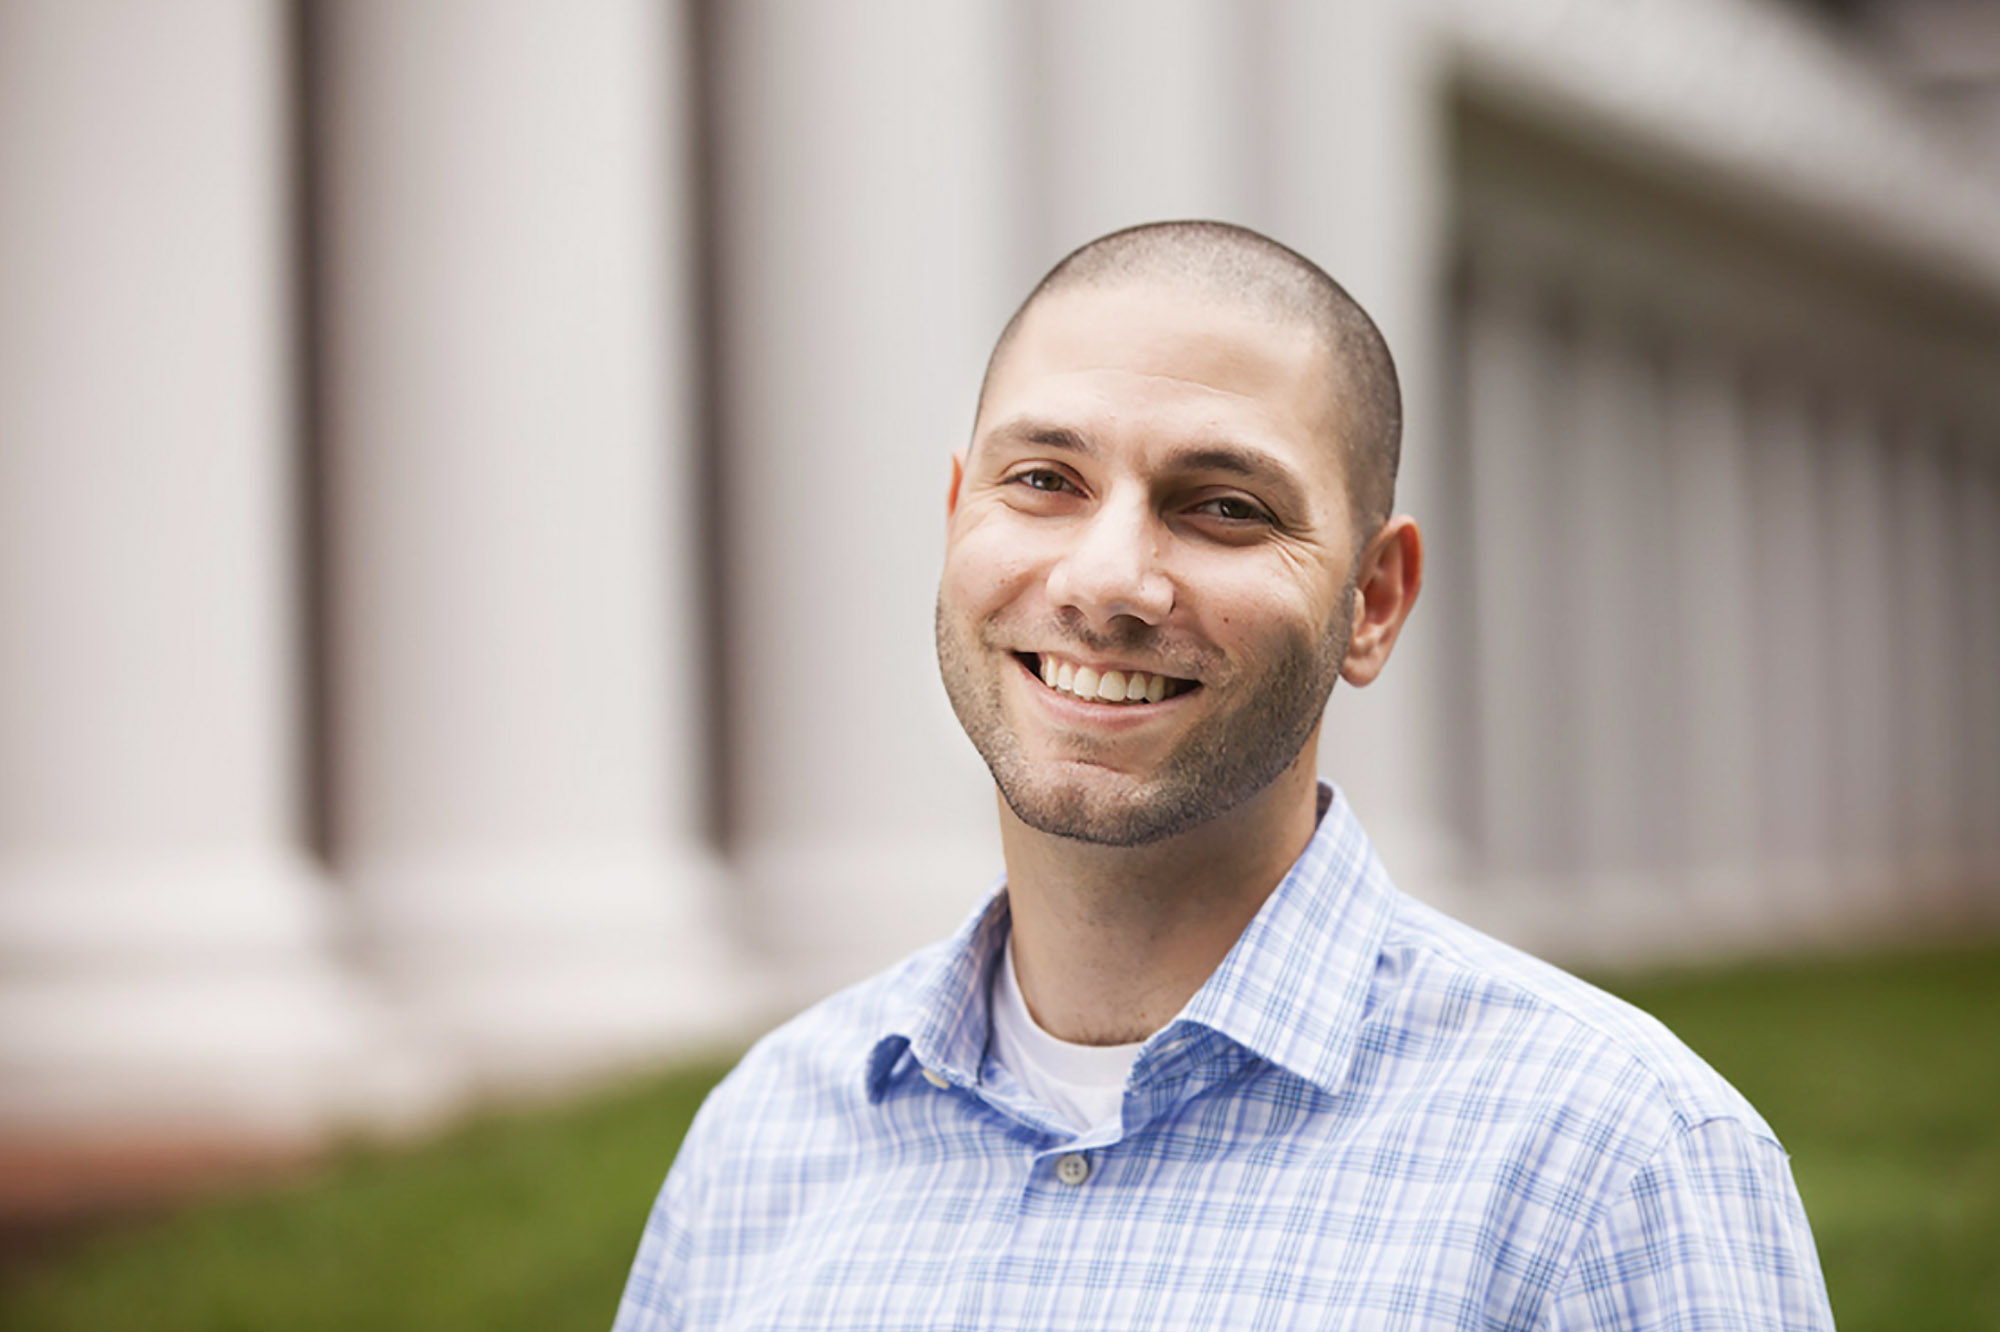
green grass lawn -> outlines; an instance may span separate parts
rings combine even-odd
[[[0,1291],[0,1329],[78,1332],[414,1332],[606,1332],[654,1192],[695,1110],[726,1064],[708,1064],[551,1112],[485,1117],[415,1149],[349,1152],[311,1182],[251,1196],[211,1202],[150,1226],[119,1229],[40,1269],[11,1274]]]
[[[1598,979],[1661,1018],[1755,1103],[1785,1143],[1816,1237],[1838,1324],[1844,1332],[2000,1332],[2000,950],[1989,945],[1975,950],[1822,962],[1644,980]]]
[[[320,1329],[447,1332],[555,1332],[607,1328],[648,1204],[682,1131],[720,1067],[701,1066],[552,1112],[482,1119],[416,1149],[352,1151],[308,1184],[205,1204],[160,1222],[121,1228],[7,1278],[0,1288],[0,1328],[22,1332],[316,1332]],[[2000,1329],[2000,948],[1975,951],[1792,965],[1660,978],[1609,978],[1609,986],[1661,1016],[1751,1097],[1786,1141],[1815,1228],[1843,1332]]]

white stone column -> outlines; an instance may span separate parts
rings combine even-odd
[[[1037,131],[1032,156],[1045,173],[1027,204],[1044,212],[1046,264],[1093,237],[1137,223],[1178,218],[1211,218],[1264,226],[1266,153],[1262,108],[1269,97],[1258,76],[1266,56],[1258,6],[1217,0],[1030,0],[1032,56],[1038,66],[1033,95],[1017,99],[1018,114]]]
[[[1892,697],[1900,703],[1894,734],[1898,754],[1893,769],[1896,824],[1895,869],[1911,924],[1949,925],[1961,907],[1971,868],[1963,833],[1982,815],[1967,804],[1956,767],[1966,721],[1960,680],[1968,631],[1960,613],[1970,572],[1957,558],[1959,538],[1946,442],[1933,421],[1906,421],[1891,437],[1891,650],[1895,664]],[[1994,584],[1971,578],[1991,598]]]
[[[532,1084],[656,1057],[739,1019],[740,980],[717,916],[718,870],[699,833],[703,768],[693,567],[698,496],[689,423],[686,58],[672,7],[632,0],[573,5],[554,0],[355,0],[314,10],[322,261],[325,440],[334,617],[338,863],[353,887],[371,952],[423,1031],[487,1081]]]
[[[1684,337],[1670,361],[1665,419],[1672,539],[1673,587],[1663,600],[1674,638],[1669,667],[1678,674],[1684,707],[1666,741],[1679,750],[1685,815],[1682,866],[1698,935],[1726,948],[1765,939],[1770,931],[1758,885],[1759,715],[1756,690],[1758,604],[1755,551],[1756,523],[1746,433],[1744,368],[1738,351],[1712,335]]]
[[[1827,714],[1832,803],[1828,845],[1833,860],[1826,905],[1852,925],[1897,921],[1903,913],[1897,899],[1905,887],[1896,873],[1897,731],[1909,714],[1896,677],[1899,646],[1894,640],[1895,596],[1906,562],[1891,546],[1889,520],[1892,476],[1882,414],[1873,404],[1843,395],[1835,398],[1823,438],[1827,485],[1823,529],[1826,600],[1818,647],[1826,666]]]
[[[284,149],[284,37],[279,6],[247,0],[201,0],[170,6],[44,0],[0,5],[0,523],[0,1098],[0,1156],[24,1140],[40,1160],[73,1146],[169,1143],[247,1152],[308,1142],[373,1088],[367,1003],[330,960],[328,894],[300,844]]]
[[[1010,5],[993,0],[936,5],[923,0],[777,1],[714,6],[718,241],[727,545],[722,574],[730,667],[731,835],[765,943],[799,998],[859,975],[952,928],[1000,868],[992,782],[956,723],[936,674],[933,624],[951,453],[968,438],[984,356],[1032,274],[1011,266],[1025,185],[1010,176],[1025,89],[1008,69]]]
[[[1268,35],[1267,152],[1272,226],[1279,236],[1323,265],[1370,311],[1394,351],[1403,386],[1405,429],[1396,507],[1417,516],[1434,551],[1468,539],[1452,526],[1441,424],[1444,250],[1449,161],[1443,118],[1446,101],[1441,58],[1425,5],[1275,0],[1263,21]],[[1470,904],[1456,888],[1466,866],[1462,835],[1446,818],[1449,765],[1464,762],[1462,750],[1445,733],[1445,625],[1468,614],[1465,589],[1438,582],[1427,587],[1383,677],[1363,692],[1337,686],[1321,739],[1321,770],[1341,783],[1402,888],[1457,910]]]
[[[1756,640],[1760,835],[1767,902],[1780,933],[1793,943],[1833,934],[1821,921],[1826,895],[1833,804],[1828,729],[1832,718],[1825,628],[1835,592],[1827,577],[1828,535],[1824,519],[1823,454],[1816,437],[1808,392],[1799,376],[1774,369],[1754,379],[1749,401],[1751,492],[1758,523],[1753,544],[1755,600],[1761,609]]]
[[[1479,889],[1464,906],[1480,923],[1522,939],[1549,940],[1554,919],[1572,914],[1566,898],[1577,869],[1573,855],[1575,749],[1564,682],[1574,656],[1563,649],[1562,626],[1569,616],[1553,591],[1563,577],[1554,511],[1561,479],[1554,442],[1564,427],[1555,402],[1569,375],[1533,276],[1510,271],[1505,263],[1475,256],[1463,318],[1464,427],[1466,442],[1467,539],[1476,543],[1469,559],[1468,617],[1475,733],[1460,753],[1477,768],[1476,798]]]
[[[2000,684],[2000,572],[2000,424],[1990,421],[1972,431],[1966,441],[1956,501],[1959,563],[1965,574],[1955,612],[1965,630],[1961,645],[1963,730],[1958,767],[1969,819],[1964,834],[1976,904],[1988,922],[2000,921],[2000,805]]]
[[[1666,553],[1670,521],[1660,379],[1624,308],[1603,296],[1585,299],[1567,388],[1572,416],[1562,439],[1557,530],[1571,536],[1566,565],[1575,599],[1566,606],[1580,672],[1574,699],[1581,776],[1573,811],[1587,884],[1593,951],[1611,954],[1668,947],[1667,932],[1683,928],[1685,913],[1674,910],[1664,868],[1685,850],[1677,736],[1682,704],[1676,674],[1668,665],[1672,641],[1668,631],[1677,572]]]

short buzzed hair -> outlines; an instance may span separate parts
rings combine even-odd
[[[1030,310],[1045,296],[1080,287],[1108,287],[1136,281],[1158,281],[1213,289],[1223,298],[1311,330],[1325,346],[1334,372],[1345,382],[1330,387],[1345,429],[1343,465],[1359,540],[1367,540],[1391,513],[1400,451],[1402,408],[1398,375],[1386,341],[1366,311],[1320,267],[1288,247],[1244,226],[1214,221],[1163,221],[1132,226],[1090,241],[1059,261],[1028,295],[1005,326],[987,363],[987,381]]]

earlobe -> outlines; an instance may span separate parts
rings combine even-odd
[[[963,475],[965,456],[964,450],[953,453],[951,464],[951,472],[947,495],[946,515],[948,520],[955,514],[959,498]]]
[[[1347,654],[1342,667],[1342,678],[1355,687],[1366,686],[1379,676],[1421,589],[1423,560],[1422,537],[1413,519],[1400,515],[1386,522],[1363,554],[1356,592],[1358,602]]]

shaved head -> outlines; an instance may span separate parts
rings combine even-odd
[[[1286,246],[1247,228],[1211,220],[1146,223],[1095,239],[1064,257],[1036,286],[1003,329],[985,370],[988,383],[1029,311],[1045,296],[1082,289],[1151,284],[1191,288],[1222,303],[1243,307],[1279,323],[1309,328],[1327,352],[1327,390],[1342,437],[1328,442],[1339,449],[1359,540],[1366,540],[1391,514],[1403,419],[1398,378],[1391,354],[1374,322],[1354,299],[1318,266]]]

